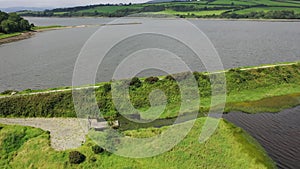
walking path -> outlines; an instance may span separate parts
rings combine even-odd
[[[88,132],[88,128],[86,126],[85,130],[81,125],[81,121],[84,125],[84,123],[88,121],[86,120],[74,118],[0,118],[0,123],[10,125],[16,125],[29,126],[44,129],[42,130],[50,131],[51,139],[51,146],[56,150],[63,150],[76,148],[81,146],[85,141],[85,137]]]

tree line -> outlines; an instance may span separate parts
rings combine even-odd
[[[10,14],[0,11],[0,33],[4,33],[6,34],[10,33],[26,31],[31,29],[34,25],[29,23],[29,21],[24,19],[25,18],[20,17],[18,14],[14,13],[8,13]]]

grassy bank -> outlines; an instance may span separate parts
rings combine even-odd
[[[62,28],[65,26],[55,25],[51,25],[49,26],[36,26],[31,29],[35,31],[42,30],[48,30]]]
[[[143,168],[152,168],[156,169],[165,168],[196,168],[230,168],[234,169],[245,168],[275,168],[274,164],[257,142],[242,130],[225,121],[221,121],[217,131],[205,144],[199,144],[198,139],[200,132],[206,118],[202,118],[197,120],[191,132],[177,145],[171,150],[155,157],[139,159],[126,158],[105,152],[96,155],[92,150],[94,142],[88,139],[84,145],[75,150],[85,155],[85,161],[78,165],[70,164],[68,159],[70,150],[66,151],[55,151],[50,147],[49,134],[39,129],[27,127],[0,125],[0,143],[1,147],[0,152],[0,163],[3,168],[118,168],[134,168],[138,169]],[[133,131],[128,131],[124,132],[125,135],[133,137],[147,137],[155,135],[165,129],[150,129],[152,128]]]
[[[300,64],[296,63],[291,65],[286,65],[248,69],[232,69],[226,72],[227,91],[226,106],[226,111],[239,110],[251,113],[256,112],[274,112],[278,111],[282,108],[294,106],[300,104],[299,99],[287,99],[279,105],[280,99],[276,102],[270,101],[270,104],[255,104],[257,108],[245,108],[246,102],[255,102],[259,103],[265,101],[262,99],[278,96],[283,96],[287,98],[296,97],[292,94],[300,93]],[[30,95],[14,96],[0,99],[0,117],[77,117],[73,106],[72,95],[72,91],[68,89],[65,91],[50,93],[43,93]],[[149,95],[153,90],[158,89],[164,91],[167,98],[166,108],[159,118],[171,118],[177,116],[181,99],[180,91],[177,83],[168,76],[148,82],[154,77],[140,80],[140,85],[130,87],[130,98],[135,108],[141,111],[140,116],[145,119],[150,118],[153,114],[146,111],[150,108]],[[83,95],[95,89],[97,103],[103,115],[108,118],[116,117],[118,113],[112,101],[110,83],[101,83],[99,88],[93,89],[83,89],[77,92]],[[213,77],[213,75],[195,72],[194,75],[198,81],[200,96],[200,110],[196,107],[191,107],[186,110],[186,113],[196,111],[200,111],[200,116],[204,116],[210,107],[211,97],[211,89],[210,76]],[[89,105],[82,105],[81,108],[84,111],[89,111]],[[184,79],[184,74],[175,75]],[[189,91],[188,86],[186,91]],[[192,102],[198,100],[191,100]],[[81,99],[87,99],[83,97]],[[132,112],[126,112],[129,114]]]
[[[257,19],[261,18],[270,19],[293,19],[300,18],[300,3],[296,0],[283,1],[267,0],[253,0],[249,1],[241,0],[216,0],[210,1],[202,0],[204,1],[180,2],[166,2],[156,3],[134,4],[121,4],[117,5],[109,4],[82,6],[67,8],[61,8],[50,10],[37,12],[35,11],[25,11],[18,13],[27,16],[52,17],[50,16],[61,17],[75,17],[90,16],[113,17],[119,17],[131,15],[140,16],[153,16],[157,15],[162,16],[162,14],[166,16],[170,15],[179,17],[198,18],[206,17],[213,18],[253,18]]]
[[[0,33],[0,39],[4,39],[17,36],[22,34],[20,33],[14,33],[8,34]]]
[[[64,28],[63,26],[54,25],[52,26],[36,26],[31,28],[31,30],[27,31],[11,33],[6,34],[2,33],[0,33],[0,44],[3,44],[17,41],[29,38],[37,31],[44,31],[51,30],[55,29]]]

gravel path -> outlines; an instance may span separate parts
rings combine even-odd
[[[51,139],[51,146],[56,150],[63,150],[75,148],[80,147],[85,140],[85,137],[88,131],[87,127],[85,130],[81,125],[81,121],[83,124],[87,124],[87,120],[80,120],[76,118],[0,118],[0,123],[5,124],[12,125],[16,125],[29,126],[44,129],[42,130],[50,131]]]

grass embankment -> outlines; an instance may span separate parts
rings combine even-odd
[[[300,104],[298,95],[292,95],[300,92],[300,63],[294,64],[243,70],[239,69],[232,69],[226,72],[227,90],[226,111],[241,110],[248,113],[259,112],[277,112],[284,108],[291,107]],[[77,117],[73,106],[72,91],[59,92],[20,96],[14,96],[0,99],[0,117]],[[167,103],[166,108],[159,118],[169,118],[176,117],[180,107],[181,97],[179,88],[176,82],[169,78],[165,77],[161,77],[161,79],[152,83],[142,80],[140,86],[131,86],[130,91],[131,101],[135,108],[141,111],[140,116],[145,119],[150,118],[153,114],[145,111],[149,109],[150,105],[148,95],[155,89],[159,89],[165,92],[167,99]],[[213,75],[201,73],[193,73],[198,81],[200,96],[200,110],[196,107],[190,107],[185,113],[196,111],[200,111],[200,116],[205,116],[210,107],[211,97],[210,99],[211,91],[210,76],[213,77]],[[105,117],[116,117],[118,113],[112,101],[111,94],[110,83],[102,83],[99,88],[96,88],[96,94],[97,102],[101,111]],[[281,102],[279,98],[277,101],[270,100],[268,104],[265,104],[266,100],[263,99],[281,95],[286,100]],[[81,109],[88,111],[90,107],[82,104]],[[83,95],[87,92],[95,89],[85,89],[80,91]],[[178,76],[184,80],[185,74],[179,74]],[[191,100],[192,102],[198,100]],[[252,105],[247,107],[246,105]],[[132,112],[126,112],[129,114]]]
[[[205,144],[200,144],[198,140],[205,118],[202,118],[197,120],[191,132],[177,145],[171,150],[160,155],[150,158],[136,159],[117,156],[106,152],[97,154],[92,151],[92,146],[96,144],[88,138],[86,143],[79,148],[75,149],[86,156],[85,161],[78,165],[71,165],[68,160],[69,152],[75,150],[61,151],[55,151],[49,146],[50,142],[48,133],[39,129],[27,127],[0,125],[0,143],[1,147],[0,152],[0,165],[4,168],[118,168],[134,168],[138,169],[143,168],[152,168],[156,169],[167,168],[230,168],[234,169],[247,168],[275,168],[274,164],[257,142],[242,130],[223,120],[222,119],[217,130]],[[165,128],[161,129],[151,129],[146,129],[124,132],[125,135],[132,137],[150,137],[162,132]]]
[[[59,26],[55,25],[53,26],[38,26],[34,27],[29,31],[19,32],[6,34],[2,33],[0,33],[0,44],[3,44],[17,41],[29,38],[37,31],[44,31],[57,29],[61,28],[65,28],[63,26]]]
[[[22,34],[18,32],[19,33],[14,33],[8,34],[0,33],[0,39],[3,39],[13,37],[20,35]]]
[[[48,26],[36,26],[31,29],[35,31],[40,30],[46,30],[51,29],[49,30],[53,29],[62,28],[65,26],[55,25],[52,25]]]
[[[40,16],[71,17],[92,16],[111,17],[120,17],[134,14],[134,16],[148,16],[162,15],[166,16],[170,15],[179,17],[198,18],[206,17],[213,18],[250,18],[259,19],[263,18],[268,19],[291,19],[300,18],[300,3],[296,0],[283,1],[269,0],[253,0],[249,1],[241,0],[218,0],[208,1],[202,0],[204,1],[180,2],[166,2],[156,3],[134,4],[112,5],[95,5],[65,8],[61,8],[39,12],[27,11],[20,12],[19,14],[29,16]],[[290,13],[284,13],[281,11],[290,11]]]

